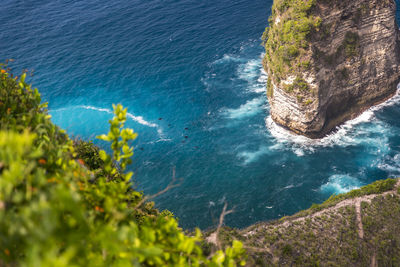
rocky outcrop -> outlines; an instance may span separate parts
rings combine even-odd
[[[394,0],[307,0],[289,1],[275,0],[269,27],[264,35],[266,50],[264,66],[269,75],[268,94],[272,117],[275,122],[297,133],[313,138],[320,138],[345,121],[353,118],[368,108],[389,98],[395,94],[400,78],[400,36],[395,17],[396,5]]]

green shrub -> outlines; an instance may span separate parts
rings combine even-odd
[[[299,74],[310,67],[309,60],[304,58],[307,54],[309,47],[309,38],[312,32],[317,31],[321,24],[321,19],[312,15],[312,9],[315,5],[315,0],[280,0],[274,2],[272,9],[272,14],[269,20],[270,22],[269,26],[264,33],[262,39],[265,46],[266,52],[265,60],[270,70],[274,76],[284,79],[289,71]],[[308,64],[301,64],[308,61]]]
[[[19,78],[11,76],[8,69],[0,68],[0,236],[0,266],[195,266],[227,266],[244,265],[244,250],[240,242],[234,241],[232,246],[206,257],[199,245],[202,241],[201,232],[197,229],[192,236],[185,235],[170,212],[153,212],[152,203],[146,203],[143,194],[132,189],[131,172],[125,173],[126,166],[130,163],[133,152],[130,142],[137,137],[133,130],[124,128],[127,111],[120,105],[114,106],[115,117],[110,121],[110,133],[99,138],[110,143],[113,152],[110,156],[103,150],[99,150],[88,143],[74,144],[65,133],[51,122],[45,104],[40,104],[40,93],[25,82],[25,73]],[[120,179],[110,179],[117,174]],[[100,174],[93,171],[100,169]]]
[[[91,170],[96,170],[101,169],[103,165],[104,167],[104,163],[101,159],[99,153],[100,150],[98,146],[94,145],[92,141],[76,140],[74,140],[74,146],[76,154],[76,158],[82,160],[82,164],[86,166]]]
[[[346,33],[345,38],[343,42],[344,49],[346,57],[350,58],[357,55],[358,54],[359,40],[360,38],[358,34],[354,32],[350,32],[350,31]]]
[[[274,88],[273,87],[272,81],[270,77],[268,77],[267,84],[267,95],[269,98],[273,97]]]
[[[296,77],[292,84],[286,87],[286,90],[290,92],[291,92],[295,90],[303,91],[307,91],[309,90],[309,86],[306,81],[302,78],[298,76],[299,77]],[[303,96],[301,95],[297,95],[298,98],[303,98]]]
[[[306,100],[304,104],[307,105],[309,105],[314,102],[313,101],[312,99],[307,99],[309,100]]]
[[[287,244],[283,246],[282,249],[282,255],[285,256],[290,256],[292,254],[292,250],[293,250],[291,246],[288,244]]]
[[[390,179],[375,181],[375,182],[368,185],[364,186],[359,189],[353,190],[347,193],[338,195],[333,195],[331,198],[324,202],[324,204],[326,204],[332,202],[340,201],[345,199],[357,197],[374,194],[379,194],[388,191],[392,190],[396,184],[398,180],[389,178]]]
[[[314,204],[307,210],[303,210],[295,214],[295,215],[282,218],[279,220],[280,222],[285,221],[292,220],[292,219],[309,215],[313,213],[335,205],[340,202],[344,200],[374,194],[380,194],[394,189],[398,179],[388,178],[390,179],[376,181],[370,184],[343,194],[336,195],[336,194],[333,195],[327,200],[321,204]]]
[[[376,194],[380,194],[388,191],[393,190],[398,180],[399,179],[395,179],[389,178],[390,179],[376,181],[368,185],[362,187],[358,189],[353,190],[347,193],[337,195],[333,195],[327,200],[321,204],[313,204],[311,209],[320,210],[329,206],[334,205],[339,202],[346,199],[359,197],[367,195]]]

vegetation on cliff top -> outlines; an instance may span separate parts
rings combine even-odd
[[[380,194],[394,189],[398,179],[390,179],[374,181],[375,182],[357,189],[351,191],[347,193],[337,195],[333,195],[327,200],[321,204],[313,204],[310,209],[301,211],[294,215],[289,217],[284,217],[280,219],[281,223],[283,221],[292,219],[298,217],[303,217],[333,206],[344,200],[359,197],[365,196],[373,194]]]
[[[395,187],[399,179],[388,179],[376,182],[345,194],[333,196],[321,205],[316,205],[293,216],[283,218],[274,222],[261,223],[243,230],[239,230],[226,227],[220,231],[220,240],[228,244],[234,240],[240,240],[248,250],[249,255],[248,266],[378,266],[398,266],[400,262],[400,225],[398,221],[400,217],[400,189]]]
[[[345,60],[350,60],[359,55],[360,37],[357,31],[347,31],[342,42],[334,51],[321,51],[325,48],[311,43],[315,41],[322,41],[331,39],[332,24],[325,22],[317,15],[318,11],[317,4],[319,0],[275,0],[272,9],[272,14],[269,19],[269,25],[262,36],[263,44],[266,50],[266,54],[263,61],[265,69],[268,70],[270,82],[268,83],[267,94],[269,97],[273,97],[273,84],[289,93],[296,95],[299,103],[306,103],[312,99],[305,101],[304,97],[310,92],[310,87],[306,80],[307,72],[311,70],[312,64],[321,63],[328,66],[335,67]],[[357,12],[353,17],[353,23],[358,25],[367,12],[367,6],[361,5]],[[334,70],[338,79],[347,81],[349,77],[347,69],[343,68]]]
[[[312,9],[315,5],[315,0],[275,0],[272,9],[272,14],[269,20],[269,25],[263,35],[262,39],[265,45],[266,53],[264,60],[264,64],[270,72],[269,75],[273,77],[273,83],[277,85],[290,76],[295,76],[294,82],[290,84],[281,83],[281,86],[289,92],[298,90],[303,91],[309,88],[302,75],[302,71],[306,70],[310,68],[310,58],[307,52],[310,49],[309,44],[309,38],[311,33],[318,30],[321,24],[321,19],[312,15]],[[272,95],[271,91],[269,94]]]
[[[160,212],[153,208],[151,203],[146,202],[147,198],[133,189],[131,181],[132,173],[124,170],[130,162],[134,151],[129,142],[137,137],[133,130],[124,128],[127,110],[118,105],[113,107],[115,116],[110,122],[110,133],[99,137],[111,144],[112,156],[88,143],[79,141],[74,144],[67,134],[52,123],[46,111],[46,104],[42,104],[39,92],[25,82],[26,74],[14,78],[6,66],[0,65],[0,266],[188,266],[235,266],[244,264],[245,252],[240,242],[236,241],[224,251],[218,250],[209,256],[205,256],[200,245],[203,239],[201,233],[198,229],[191,235],[186,234],[178,226],[177,221],[169,211]]]

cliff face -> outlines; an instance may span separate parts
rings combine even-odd
[[[400,80],[400,38],[398,26],[395,19],[396,4],[393,0],[275,0],[269,27],[264,34],[266,53],[264,66],[269,75],[268,96],[271,108],[271,116],[275,122],[297,133],[314,138],[320,138],[345,121],[353,118],[368,108],[393,96]]]

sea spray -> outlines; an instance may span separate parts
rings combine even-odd
[[[342,125],[338,126],[335,131],[321,139],[311,139],[301,135],[297,135],[286,129],[278,125],[272,120],[271,116],[268,116],[265,121],[266,125],[272,136],[274,136],[279,143],[284,143],[292,146],[294,151],[302,149],[308,152],[314,152],[319,147],[348,146],[364,141],[362,139],[357,140],[357,138],[360,133],[357,127],[365,123],[371,123],[375,124],[375,127],[368,127],[366,134],[377,132],[381,132],[385,130],[385,127],[381,121],[375,117],[375,113],[383,109],[400,103],[400,83],[397,92],[393,97],[386,101],[365,111],[355,118],[346,122]],[[302,155],[305,153],[297,153],[296,154]]]
[[[356,178],[352,177],[348,175],[342,175],[336,174],[331,176],[330,176],[327,183],[323,184],[320,189],[324,194],[328,194],[328,195],[345,193],[355,189],[358,189],[361,185],[360,181]]]

